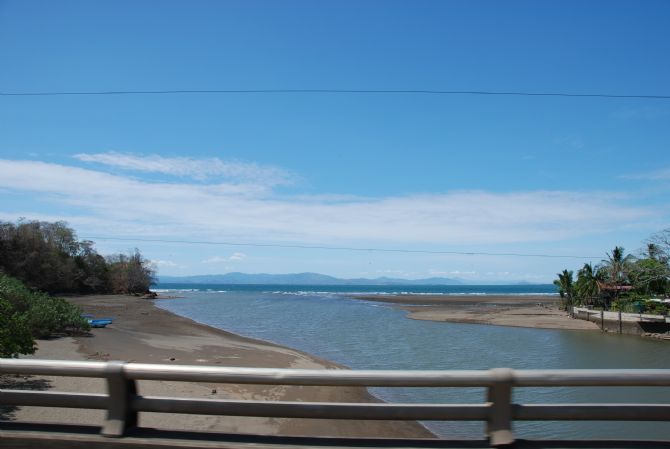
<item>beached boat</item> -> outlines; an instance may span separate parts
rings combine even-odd
[[[103,318],[105,319],[90,319],[88,320],[89,324],[92,328],[103,328],[107,325],[112,323],[113,321],[114,320],[107,318]]]

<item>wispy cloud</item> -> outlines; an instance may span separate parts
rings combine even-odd
[[[375,271],[373,275],[375,277],[388,277],[399,278],[410,279],[417,275],[415,273],[404,270],[394,269],[380,269]]]
[[[236,242],[280,242],[335,245],[342,244],[405,244],[454,245],[553,241],[613,230],[637,224],[653,216],[653,210],[629,206],[619,197],[605,193],[587,193],[556,191],[538,191],[503,193],[476,191],[458,191],[448,193],[371,198],[359,197],[332,201],[325,197],[279,197],[254,185],[166,183],[143,180],[75,167],[32,161],[0,160],[0,188],[35,194],[41,202],[50,202],[61,207],[70,206],[69,213],[58,217],[69,221],[71,217],[88,224],[84,228],[109,235],[134,237],[226,240]]]
[[[628,174],[621,176],[621,178],[628,179],[637,180],[660,181],[665,181],[670,180],[670,168],[666,168],[647,172],[640,173]]]
[[[239,261],[244,259],[248,256],[245,254],[240,252],[236,252],[229,256],[214,256],[201,261],[203,262],[201,263],[208,264],[226,263],[234,261]]]
[[[209,264],[224,263],[228,262],[229,259],[226,257],[217,256],[213,256],[202,261],[202,263]]]
[[[429,270],[429,275],[432,276],[468,276],[477,275],[478,273],[474,271],[469,271],[453,270],[449,271],[437,270]]]
[[[73,156],[80,161],[96,163],[130,171],[157,173],[195,179],[201,181],[218,178],[232,182],[247,183],[248,182],[272,186],[290,184],[294,181],[294,176],[288,171],[280,168],[263,166],[253,163],[234,161],[224,161],[218,158],[205,158],[199,159],[187,157],[176,157],[168,158],[157,155],[142,155],[114,152],[107,152],[103,153],[81,153]]]
[[[172,261],[166,260],[151,260],[151,263],[157,266],[162,267],[174,267],[178,266],[178,264]]]
[[[237,252],[230,256],[229,259],[231,261],[237,261],[245,259],[247,257],[246,254],[238,252]]]

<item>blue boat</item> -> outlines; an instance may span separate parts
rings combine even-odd
[[[112,323],[113,321],[114,320],[107,318],[103,318],[105,319],[90,319],[88,320],[89,324],[92,328],[103,328],[107,325]]]

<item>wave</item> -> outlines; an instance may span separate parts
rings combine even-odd
[[[157,293],[166,293],[185,292],[194,292],[201,291],[198,289],[165,289],[155,288],[151,290]]]
[[[300,296],[326,296],[330,297],[334,295],[345,296],[403,295],[468,296],[488,296],[492,295],[517,296],[556,296],[557,292],[554,285],[525,285],[515,286],[505,285],[495,286],[491,285],[475,286],[466,285],[460,286],[359,286],[352,285],[332,286],[290,285],[246,284],[159,284],[155,290],[160,293],[170,292],[187,293],[195,292],[212,293],[249,293]]]
[[[178,288],[168,289],[170,288],[163,289],[159,288],[155,288],[151,290],[157,293],[188,293],[192,292],[209,293],[227,293],[227,291],[225,290],[201,289],[197,288]]]
[[[260,293],[267,294],[272,294],[294,296],[311,296],[315,295],[326,296],[332,296],[346,294],[350,293],[340,292],[318,291],[264,291]]]
[[[390,295],[397,296],[405,295],[420,296],[558,296],[558,293],[538,292],[525,292],[521,293],[515,292],[415,292],[411,291],[393,292],[379,291],[377,292],[346,292],[343,294],[359,296],[357,295],[374,296]]]

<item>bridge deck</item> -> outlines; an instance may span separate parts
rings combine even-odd
[[[266,436],[159,430],[147,428],[135,428],[122,438],[107,438],[100,435],[98,426],[77,426],[0,422],[0,448],[25,449],[31,448],[54,449],[125,449],[129,448],[156,449],[181,448],[206,449],[216,448],[221,449],[350,449],[445,449],[488,448],[492,447],[487,440],[395,439],[373,438],[349,438]],[[518,439],[509,447],[513,448],[554,449],[605,449],[670,448],[670,442],[597,440],[580,441],[538,440],[528,440]]]

